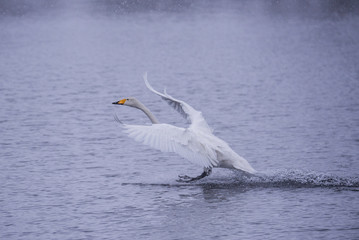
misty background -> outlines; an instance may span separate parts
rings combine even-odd
[[[100,12],[103,14],[122,14],[138,12],[156,11],[177,12],[203,7],[208,8],[231,8],[237,10],[265,13],[276,15],[285,15],[289,16],[299,15],[315,17],[336,17],[348,14],[358,14],[359,8],[359,4],[354,0],[345,0],[341,1],[335,0],[302,0],[271,0],[267,1],[257,0],[251,1],[247,0],[237,1],[224,0],[220,1],[213,1],[171,0],[167,1],[161,0],[146,0],[142,1],[136,0],[132,1],[122,0],[88,0],[72,1],[50,0],[40,0],[36,1],[26,0],[0,0],[1,16],[22,16],[30,14],[49,14],[65,12],[78,11],[77,13],[96,14]]]

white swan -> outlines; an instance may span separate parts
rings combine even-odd
[[[179,176],[181,181],[187,182],[197,180],[209,175],[214,167],[237,169],[252,174],[256,172],[246,160],[231,149],[227,143],[214,135],[203,117],[201,112],[197,111],[183,101],[175,99],[166,93],[160,93],[153,89],[147,80],[147,72],[143,76],[147,88],[158,95],[183,116],[189,120],[190,124],[188,128],[183,128],[159,122],[156,118],[140,101],[135,98],[127,98],[112,103],[115,104],[128,106],[140,109],[148,116],[153,125],[131,125],[123,124],[126,133],[135,140],[142,143],[165,152],[174,152],[187,159],[193,163],[203,167],[204,171],[200,176],[192,178],[187,176]],[[115,117],[119,123],[119,118]]]

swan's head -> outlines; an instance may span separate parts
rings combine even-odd
[[[111,103],[113,104],[122,105],[138,108],[139,108],[140,104],[140,103],[137,99],[133,97],[128,97],[130,98],[126,98],[116,102]]]

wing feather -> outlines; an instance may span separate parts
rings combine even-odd
[[[164,93],[161,93],[155,90],[149,83],[147,79],[147,72],[146,72],[143,77],[146,85],[149,90],[158,95],[185,118],[191,122],[191,124],[190,128],[196,128],[197,131],[200,131],[208,133],[212,133],[212,129],[209,127],[207,123],[203,117],[201,112],[196,110],[188,104],[169,95],[165,89]]]
[[[177,127],[167,124],[154,124],[149,126],[137,125],[123,125],[124,129],[128,136],[139,142],[164,152],[174,152],[185,158],[193,163],[203,167],[215,167],[218,163],[215,151],[210,147],[203,144],[199,144],[198,137],[195,133],[188,129]]]

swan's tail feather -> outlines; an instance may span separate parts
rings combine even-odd
[[[249,164],[247,160],[240,156],[236,154],[237,155],[236,159],[237,160],[233,162],[233,167],[236,169],[241,170],[245,172],[250,174],[254,174],[258,172]]]

